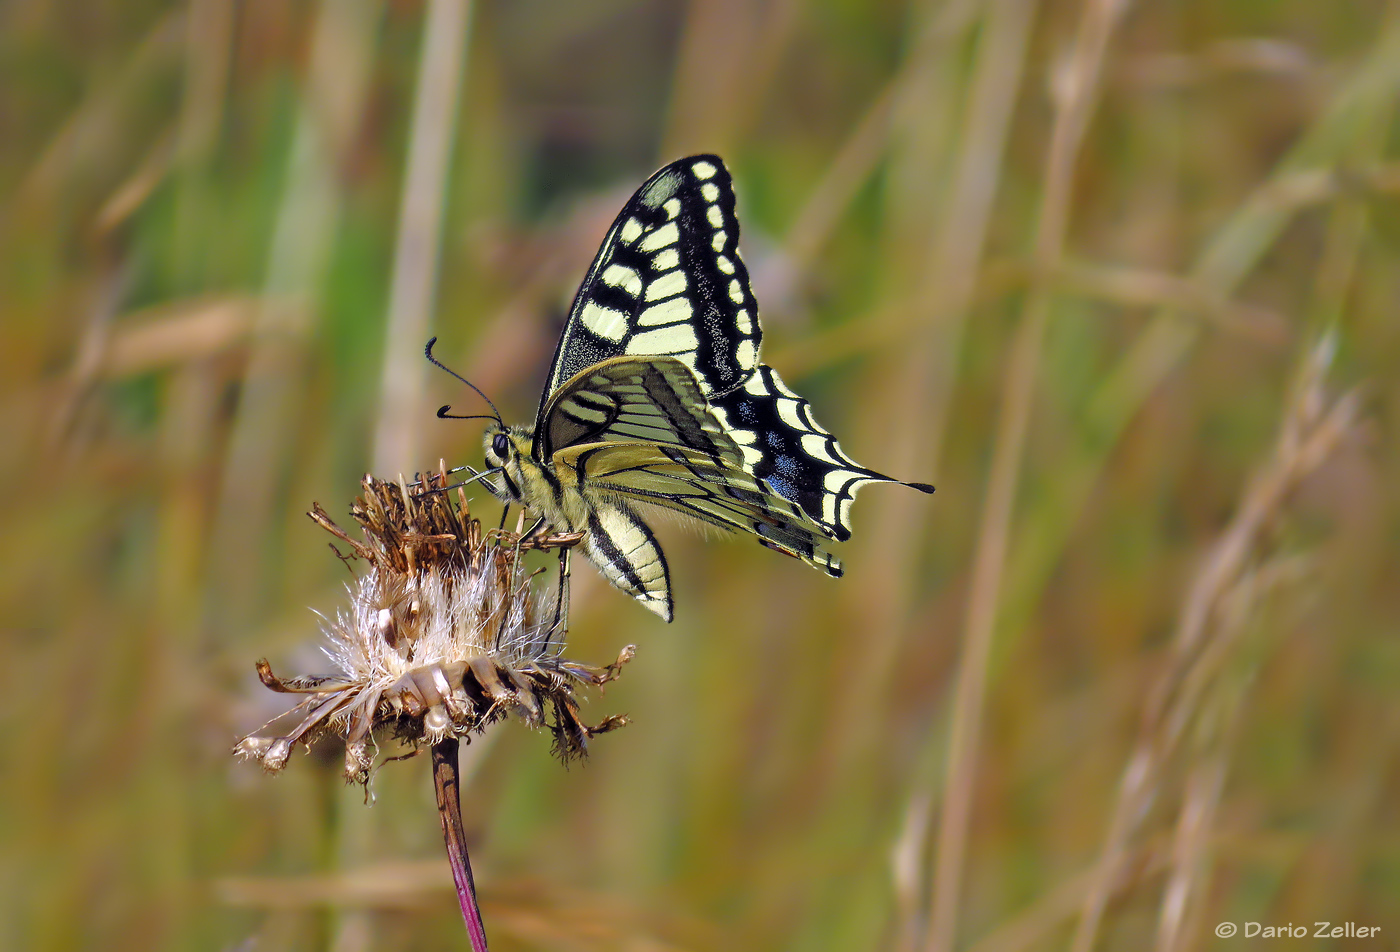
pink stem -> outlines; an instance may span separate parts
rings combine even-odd
[[[435,791],[445,843],[461,910],[467,929],[473,952],[488,952],[487,942],[475,891],[461,815],[458,764],[459,740],[454,737],[435,743],[431,750]]]

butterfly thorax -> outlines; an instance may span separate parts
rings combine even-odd
[[[533,455],[534,427],[490,424],[484,436],[485,460],[489,467],[500,471],[487,481],[492,492],[504,502],[522,505],[553,531],[572,532],[586,528],[589,520],[590,503],[584,499],[577,481],[567,472],[562,480],[555,472],[552,462],[539,462]]]
[[[503,426],[494,423],[487,426],[484,436],[484,459],[489,468],[499,470],[498,474],[486,482],[497,498],[509,503],[522,504],[537,510],[550,507],[540,505],[540,501],[551,495],[551,481],[540,464],[530,455],[534,439],[533,428],[524,426]]]
[[[554,532],[586,532],[578,547],[613,584],[623,588],[667,621],[673,616],[665,560],[649,528],[606,482],[592,483],[586,476],[585,458],[570,458],[561,466],[557,460],[540,461],[535,458],[535,433],[532,427],[489,424],[484,439],[486,464],[500,471],[487,482],[492,492],[504,502],[522,505]],[[596,453],[619,444],[590,444]]]

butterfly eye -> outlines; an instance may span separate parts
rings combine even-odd
[[[503,460],[507,457],[509,450],[509,443],[507,437],[504,433],[499,433],[494,436],[492,444],[492,451],[494,455]]]

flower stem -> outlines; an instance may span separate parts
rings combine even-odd
[[[458,767],[459,739],[452,737],[432,745],[431,750],[435,791],[444,838],[461,911],[465,921],[473,952],[487,952],[487,942],[475,891],[461,815]]]

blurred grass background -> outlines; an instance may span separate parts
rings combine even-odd
[[[420,360],[425,337],[519,422],[529,420],[568,299],[613,214],[646,173],[689,151],[718,151],[733,168],[767,356],[862,463],[940,487],[931,499],[889,486],[864,493],[839,583],[753,545],[666,532],[678,613],[669,629],[578,566],[570,656],[602,663],[633,641],[639,657],[587,714],[629,713],[631,726],[597,741],[588,765],[563,771],[542,738],[512,723],[469,748],[464,809],[494,949],[1052,950],[1236,948],[1211,932],[1219,920],[1381,925],[1380,939],[1306,940],[1307,948],[1395,948],[1400,890],[1400,559],[1400,323],[1399,4],[1363,0],[759,2],[284,0],[10,0],[0,5],[0,316],[3,320],[3,781],[0,787],[0,946],[9,949],[464,949],[424,760],[389,764],[375,777],[373,809],[341,782],[335,754],[297,758],[276,781],[229,757],[231,743],[279,708],[252,673],[260,655],[283,671],[321,671],[314,614],[339,606],[346,572],[304,513],[313,500],[343,514],[367,469],[383,475],[480,460],[479,427],[433,420],[437,405],[471,398]]]

